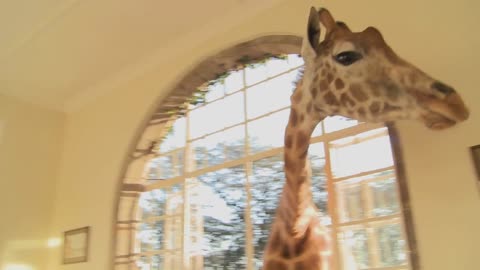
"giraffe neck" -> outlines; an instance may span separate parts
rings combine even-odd
[[[279,214],[279,218],[282,219],[287,231],[294,236],[301,236],[305,231],[312,217],[316,216],[316,213],[312,197],[311,188],[311,168],[307,157],[311,134],[319,121],[313,121],[301,111],[301,107],[292,105],[289,122],[286,128],[285,135],[285,146],[284,150],[285,170],[286,180],[280,200]]]
[[[311,136],[318,123],[323,119],[320,112],[313,113],[312,97],[307,85],[302,85],[302,80],[300,80],[294,93],[291,98],[290,118],[285,131],[285,146],[284,150],[285,172],[286,179],[274,222],[264,254],[264,270],[291,270],[296,269],[327,270],[330,263],[329,255],[330,243],[327,231],[321,224],[313,200],[311,190],[311,169],[307,157]]]

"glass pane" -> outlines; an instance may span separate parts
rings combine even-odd
[[[288,55],[288,61],[289,65],[293,68],[293,67],[297,67],[303,65],[304,63],[303,59],[300,55],[296,54],[292,54]]]
[[[311,137],[316,137],[322,135],[323,135],[323,129],[321,124],[318,124],[315,128],[313,132]]]
[[[170,129],[167,133],[167,136],[165,137],[160,145],[160,153],[164,153],[170,151],[174,149],[183,147],[185,146],[186,136],[186,124],[185,117],[184,119],[183,117],[176,120]]]
[[[267,68],[265,64],[254,64],[256,65],[249,67],[247,67],[243,70],[245,70],[246,81],[247,85],[251,85],[266,79],[268,78]]]
[[[183,192],[181,184],[178,184],[171,187],[168,192],[166,205],[167,215],[180,215],[183,211]]]
[[[149,162],[147,172],[147,180],[163,180],[175,177],[183,174],[183,170],[184,162],[183,158],[184,152],[182,148],[178,151],[171,152],[164,156],[160,156],[153,159]]]
[[[335,177],[342,177],[368,171],[388,167],[393,165],[393,161],[390,143],[388,135],[384,135],[386,128],[382,128],[366,132],[353,136],[331,142],[330,147],[330,152],[332,164],[332,172]]]
[[[149,258],[145,256],[141,256],[139,260],[137,260],[136,264],[139,269],[144,270],[150,270],[150,262]]]
[[[248,118],[251,119],[282,108],[286,107],[290,105],[290,97],[293,92],[294,88],[293,82],[295,81],[297,74],[296,70],[286,74],[254,86],[247,90],[247,106]]]
[[[163,263],[163,259],[162,256],[159,255],[155,255],[151,257],[151,270],[160,270],[164,269]]]
[[[325,158],[324,147],[323,143],[311,144],[309,150],[309,156],[311,164],[312,172],[312,188],[313,198],[316,205],[319,209],[322,215],[323,224],[328,226],[331,222],[330,217],[328,217],[328,211],[327,204],[328,200],[327,183],[327,178],[325,174]]]
[[[142,219],[145,220],[150,217],[155,216],[161,216],[166,214],[166,205],[165,205],[167,197],[165,190],[159,189],[147,192],[141,193],[139,201],[139,205],[142,210]]]
[[[284,139],[285,129],[288,121],[289,113],[288,109],[276,113],[266,117],[250,122],[248,127],[249,133],[249,138],[250,154],[255,153],[276,147],[282,147],[284,144]]]
[[[267,76],[271,77],[283,72],[287,71],[287,70],[291,69],[287,59],[277,59],[273,58],[271,59],[265,63],[267,68]]]
[[[214,84],[209,86],[208,86],[206,95],[205,96],[205,100],[206,102],[210,102],[217,99],[223,97],[225,94],[225,90],[224,92],[225,86],[222,82],[218,82]]]
[[[285,180],[283,168],[283,160],[282,155],[277,155],[271,157],[258,160],[253,162],[252,175],[250,179],[251,193],[251,215],[253,226],[253,244],[255,251],[255,269],[261,269],[263,253],[269,234],[271,225],[273,221],[278,203],[278,200],[284,185]]]
[[[324,119],[325,131],[327,133],[329,133],[343,129],[354,126],[358,124],[358,121],[353,119],[348,118],[341,116],[334,116],[332,117],[328,117]]]
[[[347,270],[352,269],[364,269],[369,268],[370,264],[369,255],[368,238],[366,230],[363,228],[356,228],[352,229],[342,229],[338,237],[339,243],[339,247],[341,252],[343,269]]]
[[[240,92],[206,105],[190,112],[190,116],[191,138],[195,138],[220,130],[224,128],[244,121],[244,103],[243,92]]]
[[[196,180],[192,179],[192,185],[189,185],[191,194],[190,200],[192,209],[198,209],[199,213],[196,218],[200,218],[197,223],[198,226],[191,228],[192,235],[202,236],[201,245],[198,246],[197,252],[203,253],[204,269],[246,269],[245,241],[245,221],[244,214],[246,206],[245,171],[243,166],[224,169],[199,176]]]
[[[243,157],[245,151],[244,147],[245,143],[244,135],[245,133],[245,129],[244,125],[241,125],[216,134],[211,135],[199,140],[192,142],[192,146],[194,153],[196,164],[196,169],[199,169],[214,165],[220,164],[230,160],[235,160]]]
[[[144,252],[160,250],[164,248],[164,235],[169,233],[164,231],[165,229],[163,221],[158,221],[154,223],[141,223],[137,232],[137,238],[140,244],[140,252]]]
[[[378,243],[380,259],[380,266],[383,267],[401,265],[407,263],[407,256],[405,250],[406,245],[405,241],[402,237],[401,228],[400,224],[389,224],[376,228],[377,239]]]
[[[373,204],[373,209],[372,216],[380,216],[391,215],[399,212],[399,202],[397,192],[396,178],[388,172],[384,172],[383,174],[387,174],[387,176],[390,174],[390,178],[386,179],[387,180],[376,181],[368,183],[368,187],[370,188]]]
[[[361,180],[357,179],[353,179],[340,182],[335,184],[337,195],[337,205],[340,222],[347,222],[361,219],[366,218],[366,214],[364,208],[364,203],[362,191],[362,184]]]
[[[139,240],[140,246],[140,252],[146,252],[152,250],[153,241],[154,235],[153,227],[151,224],[147,223],[141,223],[138,230],[137,231],[137,239]]]
[[[243,70],[238,70],[240,71],[232,71],[226,79],[225,77],[225,89],[227,93],[231,93],[240,89],[243,87]]]
[[[153,232],[152,247],[153,250],[160,250],[164,248],[163,244],[164,242],[163,234],[164,226],[164,222],[165,221],[161,220],[156,222],[152,225]]]

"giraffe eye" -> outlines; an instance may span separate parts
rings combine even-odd
[[[346,66],[350,65],[359,60],[363,57],[362,56],[360,53],[353,51],[345,51],[347,52],[342,52],[334,56],[334,59],[339,63],[345,66]]]

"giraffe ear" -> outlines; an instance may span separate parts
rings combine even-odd
[[[320,23],[318,13],[316,9],[313,6],[310,10],[310,13],[308,21],[306,37],[304,38],[302,46],[302,55],[305,59],[305,57],[314,57],[317,53],[317,49],[319,45],[320,31]]]
[[[336,25],[336,23],[333,17],[330,12],[326,9],[325,8],[321,8],[318,13],[319,19],[323,26],[324,26],[326,30],[326,34],[327,34],[333,30],[333,29]]]

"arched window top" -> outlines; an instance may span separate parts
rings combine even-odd
[[[117,223],[115,269],[206,269],[261,269],[264,248],[283,183],[283,136],[288,117],[289,99],[302,61],[296,54],[290,54],[281,59],[270,59],[259,65],[245,65],[204,84],[203,88],[183,100],[183,105],[175,107],[175,114],[162,110],[169,107],[169,99],[154,115],[143,135],[124,179],[119,204]],[[411,263],[407,255],[408,245],[404,234],[401,204],[398,197],[397,182],[388,131],[383,125],[366,124],[341,117],[331,117],[322,122],[314,132],[310,149],[310,157],[313,169],[313,197],[322,214],[323,223],[330,227],[336,240],[335,259],[345,269],[350,269],[352,262],[363,269],[393,267],[409,270]],[[367,152],[370,158],[363,158]]]

